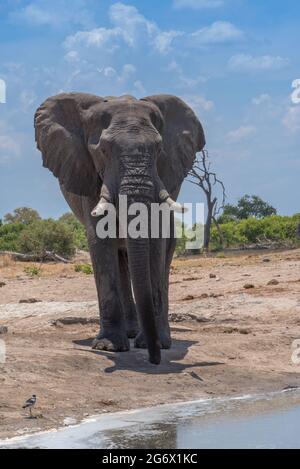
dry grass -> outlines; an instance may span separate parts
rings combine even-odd
[[[7,254],[5,255],[0,256],[0,269],[11,267],[14,262],[11,257],[11,256]]]
[[[42,263],[25,262],[21,262],[15,261],[8,255],[0,256],[0,274],[2,278],[12,279],[20,277],[31,277],[30,271],[38,270],[38,277],[55,277],[53,278],[75,275],[80,275],[75,273],[73,264],[48,263],[40,264]]]
[[[25,272],[35,268],[39,269],[38,277],[47,278],[59,278],[79,276],[86,276],[86,274],[75,271],[75,266],[80,261],[84,261],[90,263],[90,259],[86,255],[82,258],[76,259],[70,264],[54,263],[23,262],[15,261],[8,255],[0,256],[0,274],[1,278],[26,278],[30,277],[30,273]],[[228,254],[223,257],[209,257],[199,256],[176,258],[173,259],[171,273],[175,273],[196,268],[205,269],[221,267],[228,265],[236,266],[245,264],[250,265],[261,262],[264,257],[270,258],[273,261],[280,261],[283,254],[278,252],[263,252],[251,253]],[[291,251],[291,260],[298,260],[300,256],[298,251]]]

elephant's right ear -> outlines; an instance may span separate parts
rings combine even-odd
[[[86,196],[95,196],[99,190],[101,183],[86,144],[86,138],[84,130],[85,126],[84,117],[86,111],[92,106],[103,102],[103,98],[92,95],[81,93],[65,93],[47,99],[37,110],[35,116],[35,132],[37,145],[38,149],[42,152],[43,166],[48,168],[59,180],[60,184],[69,192],[79,195]]]

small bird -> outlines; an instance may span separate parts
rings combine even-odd
[[[33,394],[31,398],[26,401],[22,408],[25,409],[25,408],[29,408],[31,418],[32,416],[32,408],[35,406],[36,402],[37,399],[35,394]]]

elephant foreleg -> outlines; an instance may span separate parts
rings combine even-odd
[[[122,289],[120,275],[117,240],[113,239],[99,239],[96,233],[97,219],[91,217],[91,212],[97,203],[97,199],[93,200],[88,198],[69,193],[61,185],[61,189],[70,207],[78,219],[85,225],[87,233],[91,258],[93,266],[98,298],[100,314],[100,331],[93,344],[93,347],[104,350],[119,351],[124,351],[129,350],[129,343],[126,332],[127,328],[122,297]]]
[[[89,244],[99,302],[100,318],[100,331],[93,343],[93,348],[102,350],[117,351],[125,351],[129,350],[130,346],[126,331],[126,324],[122,296],[119,268],[118,250],[116,240],[109,239],[105,240],[98,239],[92,227],[88,231]]]

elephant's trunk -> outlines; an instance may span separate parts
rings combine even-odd
[[[141,237],[134,239],[128,235],[127,242],[129,268],[134,296],[142,330],[144,334],[148,349],[150,362],[154,364],[159,364],[161,360],[160,342],[155,317],[155,311],[153,301],[150,262],[150,243],[149,224],[148,229],[148,238]],[[134,168],[129,172],[127,167],[122,176],[120,191],[120,195],[127,195],[128,199],[128,208],[133,203],[144,203],[148,211],[148,216],[151,212],[151,204],[155,199],[155,189],[153,179],[145,166],[146,159],[135,162]]]
[[[153,303],[151,279],[150,274],[150,252],[149,239],[142,238],[136,239],[132,239],[128,238],[128,251],[129,267],[132,283],[133,291],[142,328],[147,343],[149,354],[149,359],[152,364],[159,364],[161,359],[160,343],[155,318],[155,312]]]

